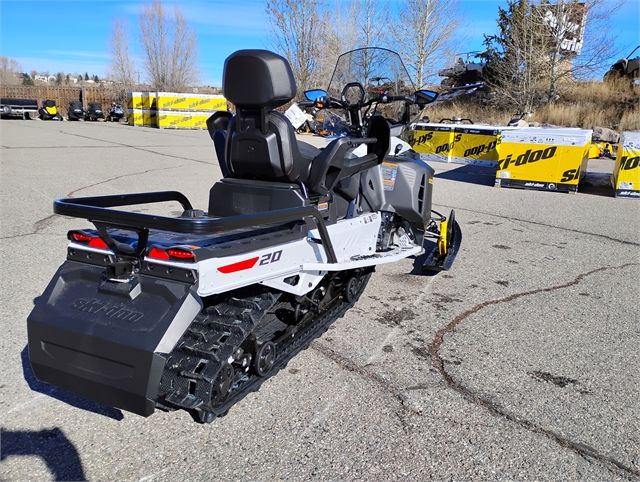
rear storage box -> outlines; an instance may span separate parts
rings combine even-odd
[[[613,174],[613,185],[616,197],[640,198],[640,132],[636,131],[627,131],[622,133],[617,153],[615,166]]]
[[[490,166],[495,166],[499,158],[497,148],[499,143],[500,133],[505,127],[465,124],[418,123],[412,130],[408,131],[407,142],[412,145],[413,149],[420,154],[422,159],[428,161],[438,161]]]
[[[503,131],[498,147],[499,157],[495,183],[495,187],[509,187],[568,192],[576,192],[580,180],[586,168],[592,131],[578,129],[522,128]]]

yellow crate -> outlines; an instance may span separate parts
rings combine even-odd
[[[141,109],[144,107],[143,102],[143,92],[129,92],[127,98],[127,109]]]
[[[157,111],[154,109],[142,109],[142,125],[146,127],[158,127],[157,116]]]
[[[640,198],[640,132],[636,131],[622,132],[619,146],[617,152],[616,162],[613,174],[613,185],[616,197]]]
[[[183,93],[157,92],[157,106],[158,110],[189,111],[210,112],[214,111],[227,110],[227,100],[221,95],[191,94]]]
[[[495,186],[567,192],[576,192],[579,182],[585,171],[588,157],[592,131],[577,129],[522,128],[503,132],[497,148],[500,156],[496,173]]]
[[[141,108],[144,109],[155,109],[157,108],[157,104],[156,100],[157,94],[156,92],[142,92],[142,96],[141,97],[142,101],[142,105]]]
[[[143,117],[143,110],[139,109],[129,108],[127,111],[127,121],[128,125],[135,126],[144,126]]]
[[[158,127],[161,128],[188,129],[207,129],[206,121],[214,112],[198,112],[176,111],[160,110],[157,117]]]

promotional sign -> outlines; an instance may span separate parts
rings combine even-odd
[[[569,192],[576,192],[578,184],[586,169],[592,130],[569,129],[521,128],[503,131],[498,149],[500,156],[496,173],[495,186]]]
[[[615,166],[613,174],[613,185],[616,197],[640,198],[640,132],[636,131],[632,132],[628,131],[622,133],[620,143],[618,148]]]

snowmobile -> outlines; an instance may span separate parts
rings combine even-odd
[[[400,139],[392,138],[389,122],[376,113],[378,104],[428,104],[438,95],[429,91],[364,96],[367,79],[357,76],[349,61],[362,54],[351,52],[340,57],[328,91],[309,91],[306,96],[321,107],[344,109],[351,122],[350,135],[336,138],[322,150],[298,141],[286,116],[275,110],[297,95],[292,69],[284,58],[267,50],[239,50],[226,59],[223,74],[224,96],[236,106],[236,113],[215,112],[206,123],[225,177],[211,186],[207,211],[195,209],[182,193],[169,191],[57,199],[53,213],[90,220],[95,229],[84,228],[68,231],[67,258],[37,301],[27,321],[30,364],[38,379],[99,402],[148,417],[156,409],[188,411],[197,422],[211,422],[277,372],[357,302],[377,265],[414,257],[421,270],[430,273],[451,267],[461,242],[461,229],[453,216],[432,215],[431,204],[434,171]],[[376,64],[401,87],[412,86],[398,55],[375,48]],[[127,211],[123,206],[176,201],[183,209],[178,217]]]
[[[62,121],[63,119],[62,115],[60,114],[57,106],[55,101],[51,100],[44,100],[42,106],[39,110],[39,115],[42,120],[53,120]]]
[[[124,110],[121,104],[118,104],[114,102],[111,107],[108,113],[107,114],[107,120],[113,122],[117,122],[121,120],[124,116]]]
[[[102,109],[101,103],[96,102],[88,103],[88,107],[85,113],[85,121],[96,121],[99,119],[104,119],[104,113]]]
[[[69,103],[68,110],[68,121],[80,120],[84,118],[85,113],[81,102],[76,100]]]

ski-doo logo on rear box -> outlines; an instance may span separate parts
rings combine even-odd
[[[555,155],[557,148],[556,146],[552,146],[545,149],[535,150],[528,149],[526,152],[513,159],[510,153],[506,158],[499,161],[498,169],[501,170],[507,169],[508,166],[513,162],[517,167],[528,163],[532,163],[544,159],[549,159]]]
[[[139,321],[144,315],[142,313],[127,309],[121,304],[116,305],[93,298],[94,299],[78,299],[72,303],[71,307],[77,310],[93,314],[100,314],[109,318],[116,318],[124,321],[133,322]]]

